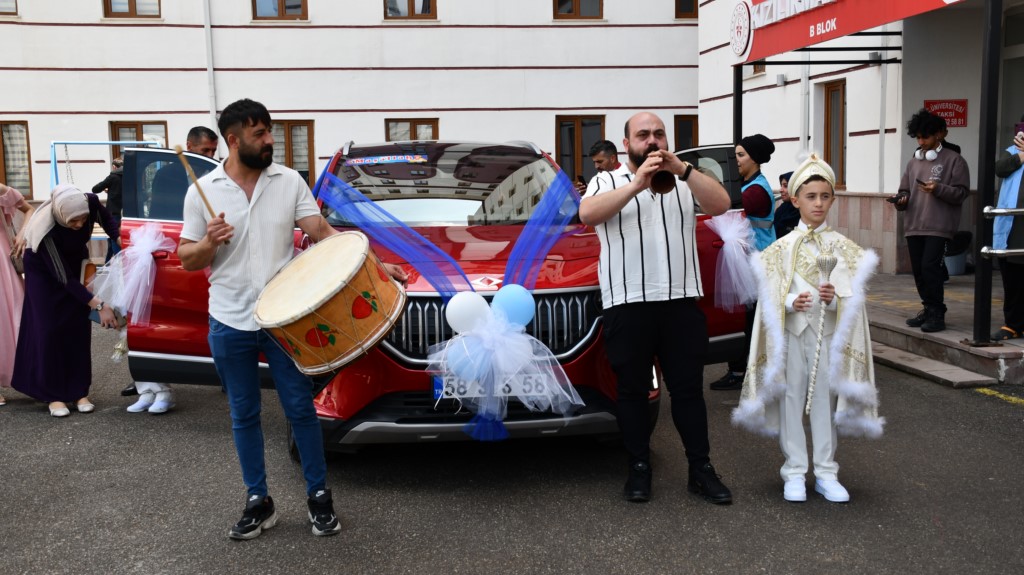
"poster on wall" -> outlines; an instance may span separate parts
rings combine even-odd
[[[736,0],[730,19],[730,45],[737,59],[736,64],[747,63],[883,25],[964,1],[955,0]]]
[[[961,128],[967,126],[967,99],[945,99],[943,100],[924,100],[924,108],[928,111],[945,119],[948,128]]]

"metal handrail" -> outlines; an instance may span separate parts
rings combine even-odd
[[[989,246],[983,246],[980,251],[980,256],[987,258],[998,258],[1011,257],[1024,256],[1024,249],[994,249]]]
[[[1024,208],[998,208],[991,206],[986,206],[983,210],[983,215],[987,218],[993,218],[999,216],[1015,216],[1024,215]]]

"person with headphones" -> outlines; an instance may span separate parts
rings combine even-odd
[[[924,307],[917,315],[905,321],[909,327],[918,327],[924,332],[937,332],[945,329],[945,318],[943,260],[946,242],[951,239],[959,227],[962,203],[968,196],[970,179],[968,164],[959,154],[942,146],[942,138],[946,131],[946,124],[943,118],[922,109],[911,117],[907,125],[907,134],[917,139],[919,147],[909,161],[902,177],[897,194],[890,199],[898,211],[904,211],[904,230],[916,285]]]

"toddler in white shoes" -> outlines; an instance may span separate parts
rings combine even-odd
[[[170,386],[165,384],[150,382],[136,382],[136,386],[139,396],[137,401],[127,408],[127,412],[136,413],[147,411],[152,414],[161,414],[165,413],[174,407],[173,394]]]
[[[749,259],[760,290],[740,404],[732,413],[733,423],[760,434],[778,436],[785,461],[779,473],[784,481],[783,496],[789,502],[807,501],[806,478],[810,466],[803,417],[807,414],[811,433],[815,491],[831,502],[848,502],[851,496],[838,480],[838,467],[835,457],[838,435],[880,437],[885,419],[878,417],[870,339],[864,302],[867,282],[877,266],[878,258],[873,251],[863,249],[828,226],[825,219],[835,199],[834,191],[835,175],[830,166],[813,155],[792,174],[789,187],[792,201],[802,217],[798,227]]]

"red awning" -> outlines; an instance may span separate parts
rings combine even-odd
[[[750,62],[879,26],[963,1],[959,0],[738,0],[732,13],[730,37],[732,48],[739,62]]]

